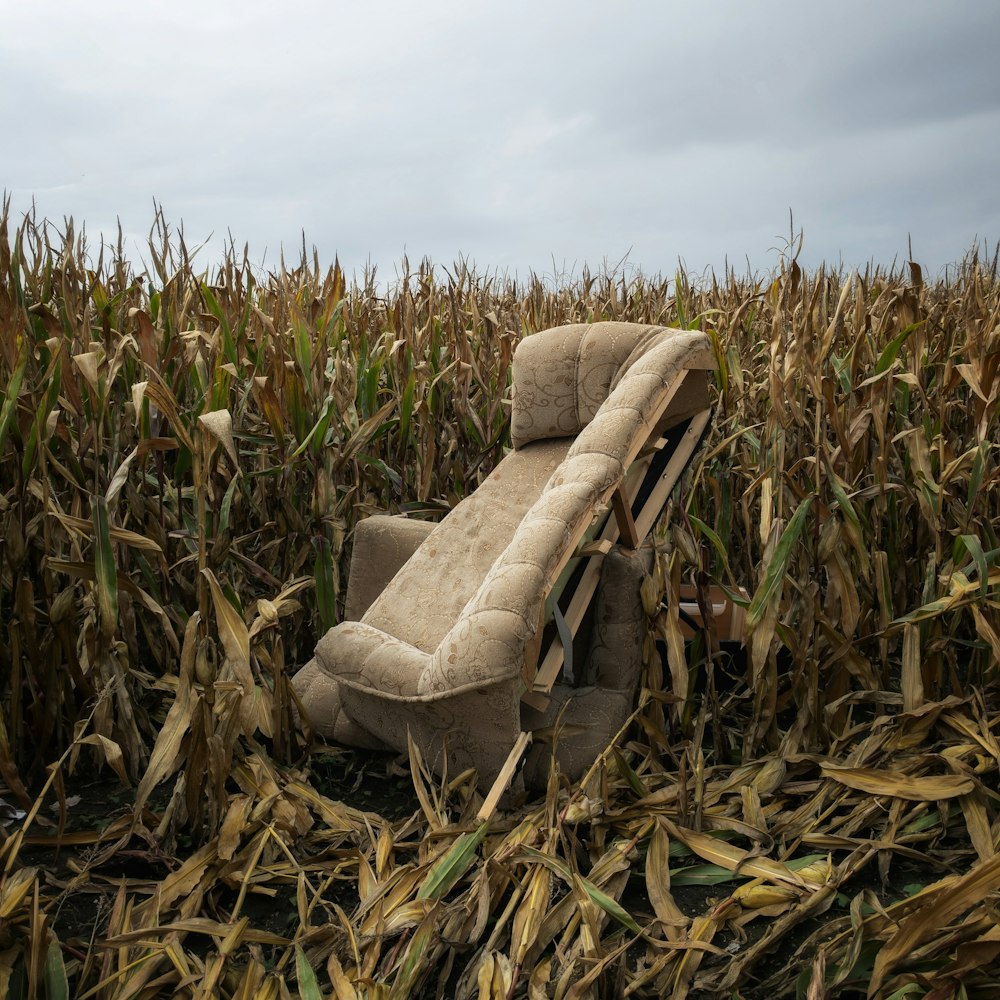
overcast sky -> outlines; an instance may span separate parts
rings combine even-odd
[[[141,257],[156,200],[193,245],[215,234],[205,262],[228,234],[272,265],[282,249],[296,259],[303,236],[327,263],[337,254],[350,272],[372,262],[390,280],[403,253],[448,265],[462,254],[482,270],[549,274],[617,264],[672,274],[680,257],[691,273],[729,263],[767,271],[789,229],[789,208],[804,233],[803,263],[905,260],[910,233],[915,257],[933,272],[960,258],[973,242],[1000,240],[1000,4],[994,0],[758,0],[627,2],[328,0],[94,0],[0,0],[0,182],[18,216],[35,200],[40,215],[86,223],[92,243],[122,222],[131,255]]]

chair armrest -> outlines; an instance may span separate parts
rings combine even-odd
[[[517,613],[501,609],[490,608],[463,617],[437,650],[429,654],[406,642],[363,622],[345,622],[329,630],[317,644],[315,660],[321,670],[345,687],[389,701],[426,702],[442,700],[511,680],[519,674],[524,644],[532,631]],[[483,634],[487,626],[507,630],[509,634],[498,639]]]
[[[408,560],[431,531],[436,527],[436,523],[407,518],[397,515],[373,515],[359,522],[354,529],[353,547],[344,614],[345,621],[359,621],[396,573]]]
[[[316,659],[322,669],[339,683],[348,687],[377,694],[395,700],[417,700],[419,682],[432,657],[410,644],[362,622],[345,622],[327,631],[316,647]]]

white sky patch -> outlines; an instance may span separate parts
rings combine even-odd
[[[562,119],[551,116],[543,110],[535,108],[529,110],[521,117],[508,124],[506,134],[499,148],[500,155],[512,159],[534,156],[545,150],[552,150],[559,140],[572,134],[582,132],[588,121],[588,116],[581,113]]]

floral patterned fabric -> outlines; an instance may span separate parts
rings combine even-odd
[[[341,740],[348,723],[402,751],[406,750],[408,729],[432,767],[453,773],[470,766],[478,768],[481,787],[489,788],[523,725],[520,698],[526,649],[538,628],[544,601],[555,571],[579,532],[622,480],[626,463],[653,429],[648,416],[656,399],[690,367],[703,369],[714,363],[711,343],[704,334],[620,323],[596,323],[555,329],[530,336],[518,346],[513,365],[512,452],[478,489],[426,535],[359,618],[331,629],[318,644],[315,661],[326,678],[319,682],[313,669],[310,682],[324,697],[301,697],[315,728]],[[582,738],[562,740],[561,764],[574,772],[613,736],[630,709],[636,681],[632,666],[615,671],[608,663],[610,647],[631,664],[641,644],[639,589],[628,584],[625,604],[596,626],[594,650],[604,649],[596,689],[555,689],[553,706],[569,700],[566,713]],[[682,417],[708,405],[704,378],[700,389],[677,396]],[[528,711],[523,722],[533,729],[549,726],[549,713],[534,719]],[[537,750],[528,776],[545,770]],[[388,526],[370,532],[388,531],[398,552],[399,532]],[[679,418],[671,407],[666,422]],[[622,581],[605,585],[622,591]]]

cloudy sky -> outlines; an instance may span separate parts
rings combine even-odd
[[[403,253],[447,265],[462,255],[484,270],[555,275],[608,265],[672,273],[681,257],[690,273],[730,265],[768,270],[789,231],[789,209],[804,234],[803,263],[904,260],[910,235],[915,257],[933,272],[956,260],[975,242],[1000,240],[1000,70],[1000,4],[993,0],[731,0],[611,2],[432,0],[197,0],[0,0],[0,183],[18,216],[34,201],[41,216],[85,222],[92,243],[122,225],[130,252],[140,259],[156,201],[193,245],[214,237],[203,256],[207,262],[228,235],[270,265],[307,242],[328,263],[336,253],[350,271],[372,263],[390,279]]]

